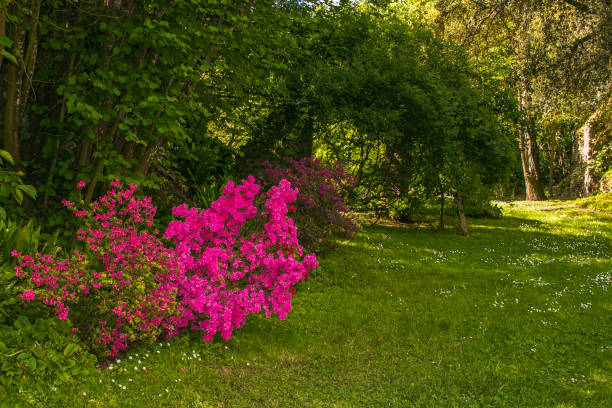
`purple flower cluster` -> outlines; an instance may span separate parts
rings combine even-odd
[[[345,204],[343,195],[351,191],[357,185],[357,179],[351,174],[347,172],[345,168],[340,162],[332,163],[324,163],[317,159],[309,157],[298,160],[285,159],[288,167],[264,163],[265,168],[273,183],[277,183],[281,180],[287,180],[300,191],[296,199],[295,212],[292,216],[299,228],[299,238],[303,245],[318,249],[324,246],[330,246],[333,242],[333,235],[339,233],[343,234],[350,239],[359,229],[351,216]]]

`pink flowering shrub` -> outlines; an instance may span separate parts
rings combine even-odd
[[[291,308],[291,300],[295,285],[308,276],[308,271],[318,266],[315,255],[303,256],[303,250],[297,239],[297,230],[292,220],[287,218],[288,205],[295,200],[298,192],[285,179],[264,194],[250,176],[239,185],[229,182],[220,198],[212,204],[210,209],[200,211],[183,205],[173,208],[173,215],[182,219],[169,224],[164,235],[174,243],[174,248],[165,247],[155,231],[150,231],[156,210],[149,197],[140,200],[134,196],[136,185],[124,188],[119,181],[111,182],[111,189],[86,209],[81,209],[72,202],[62,201],[83,224],[76,237],[84,247],[63,260],[39,253],[34,257],[13,251],[19,261],[15,268],[17,275],[27,281],[20,296],[23,301],[39,301],[54,308],[59,318],[64,321],[69,317],[82,336],[88,339],[94,349],[112,356],[136,341],[152,341],[161,335],[172,336],[184,327],[204,331],[204,340],[210,341],[217,332],[228,340],[234,329],[244,325],[247,314],[264,311],[268,317],[273,313],[283,320]],[[78,189],[85,187],[85,182],[79,182]]]
[[[159,239],[149,231],[156,209],[152,206],[150,198],[138,199],[134,197],[135,185],[125,188],[117,181],[113,181],[111,189],[88,209],[77,209],[74,203],[63,200],[63,204],[82,220],[84,226],[77,232],[77,239],[85,245],[82,251],[76,250],[70,257],[63,259],[53,259],[50,255],[37,254],[35,258],[17,253],[20,262],[16,266],[17,275],[29,278],[29,286],[20,297],[27,301],[37,300],[55,308],[58,318],[65,321],[69,315],[83,336],[88,336],[94,348],[112,356],[127,347],[129,342],[155,340],[167,325],[167,319],[175,313],[177,287],[180,281],[176,273],[178,269],[173,251],[164,247]],[[84,187],[84,182],[79,182],[78,188]]]
[[[268,317],[273,313],[283,320],[291,308],[291,298],[296,284],[308,276],[308,271],[318,266],[315,255],[309,255],[300,260],[304,250],[297,241],[297,230],[292,219],[287,219],[288,205],[296,199],[298,189],[292,189],[288,181],[282,180],[262,196],[253,176],[238,185],[229,182],[223,191],[223,195],[207,209],[202,211],[182,205],[173,209],[173,215],[184,220],[170,222],[164,236],[173,240],[178,261],[185,279],[179,291],[181,315],[173,319],[177,327],[190,327],[204,332],[203,339],[209,342],[218,331],[227,340],[231,335],[233,330],[243,325],[248,314],[263,311]]]
[[[351,192],[357,183],[356,178],[346,171],[345,167],[340,162],[332,163],[325,163],[310,157],[297,160],[285,159],[288,167],[286,168],[268,163],[264,163],[267,172],[273,183],[277,183],[282,179],[288,180],[291,184],[299,189],[295,205],[291,210],[295,211],[292,215],[298,227],[298,234],[300,242],[309,249],[318,250],[331,246],[335,234],[342,234],[348,238],[352,237],[359,229],[349,212],[344,201],[344,196]]]

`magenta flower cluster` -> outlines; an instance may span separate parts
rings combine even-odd
[[[229,182],[223,191],[223,195],[207,209],[202,211],[182,205],[173,209],[173,215],[184,220],[171,222],[165,232],[165,237],[174,240],[176,253],[184,280],[179,291],[180,315],[174,319],[176,327],[190,327],[204,332],[203,340],[210,341],[215,333],[220,333],[222,337],[228,339],[234,329],[243,325],[248,314],[263,311],[268,317],[273,313],[283,320],[291,308],[291,300],[294,286],[308,276],[308,271],[318,266],[315,255],[307,255],[300,260],[304,250],[297,241],[297,229],[292,220],[287,218],[288,204],[296,200],[298,189],[292,189],[289,182],[282,180],[265,194],[265,201],[255,205],[260,193],[260,187],[252,176],[239,185]]]
[[[285,159],[287,167],[264,163],[265,170],[273,183],[277,183],[281,180],[288,180],[291,184],[299,189],[299,194],[296,200],[296,212],[292,215],[299,227],[299,237],[301,242],[309,248],[320,249],[333,243],[333,235],[338,233],[350,238],[360,229],[350,215],[344,201],[344,196],[350,193],[356,186],[357,180],[340,162],[332,163],[325,163],[310,156],[299,160]]]
[[[135,198],[135,184],[125,188],[117,179],[111,183],[111,189],[86,209],[78,209],[75,203],[64,200],[63,205],[71,210],[84,224],[76,236],[85,248],[64,259],[56,259],[46,254],[38,254],[34,257],[13,251],[19,261],[15,268],[17,275],[27,280],[26,287],[20,296],[24,301],[39,301],[54,308],[59,318],[65,321],[69,316],[83,337],[88,337],[93,348],[112,356],[137,341],[152,341],[163,335],[174,336],[183,328],[202,330],[204,341],[210,341],[217,332],[227,339],[245,323],[247,314],[263,311],[269,316],[274,313],[283,320],[290,309],[294,286],[308,276],[308,271],[318,266],[315,255],[303,256],[303,249],[297,241],[297,230],[291,219],[287,218],[288,205],[295,200],[298,192],[284,179],[264,194],[250,176],[239,185],[229,182],[222,195],[210,208],[202,211],[183,205],[173,208],[173,214],[182,220],[169,223],[164,235],[174,243],[173,247],[166,247],[157,235],[157,230],[151,231],[156,210],[149,197]],[[76,188],[82,189],[86,184],[80,181]]]

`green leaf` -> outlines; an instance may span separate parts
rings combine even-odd
[[[17,64],[17,61],[15,57],[10,53],[5,50],[2,50],[0,53],[2,55],[15,64]]]
[[[31,321],[30,323],[29,319],[25,316],[22,315],[18,317],[14,324],[15,327],[19,329],[22,329],[31,326]]]
[[[1,157],[12,164],[14,164],[14,161],[10,153],[4,150],[0,150],[0,157]]]
[[[11,47],[13,43],[13,41],[8,37],[4,35],[0,35],[0,46]]]
[[[37,363],[36,364],[36,359],[32,358],[29,358],[27,361],[27,363],[28,367],[32,370],[36,369]]]
[[[68,357],[80,350],[80,346],[76,344],[71,343],[66,346],[63,353],[65,357]]]
[[[11,191],[15,200],[20,204],[22,203],[23,199],[23,194],[21,191],[21,190],[16,189]]]
[[[29,185],[19,185],[18,188],[20,189],[31,198],[33,199],[37,199],[36,198],[37,193],[35,188],[33,186]]]

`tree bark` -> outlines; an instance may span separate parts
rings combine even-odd
[[[135,168],[135,172],[144,175],[142,176],[147,176],[149,170],[155,155],[161,144],[161,138],[158,136],[156,140],[148,143],[146,147],[144,145],[138,158],[138,162]]]
[[[81,144],[81,148],[78,163],[81,166],[85,166],[88,164],[90,156],[90,149],[91,143],[87,140],[83,140]]]
[[[468,237],[469,237],[469,233],[465,216],[463,208],[462,197],[461,191],[457,191],[455,195],[455,200],[458,213],[460,222],[460,225],[463,236]]]
[[[554,177],[555,159],[556,161],[555,153],[556,155],[555,148],[555,137],[551,137],[548,145],[549,155],[549,197],[553,197]],[[556,131],[556,137],[560,139],[561,135],[561,131]]]
[[[576,140],[573,151],[573,169],[570,184],[571,191],[575,196],[582,197],[588,196],[591,194],[594,184],[593,176],[591,170],[592,148],[592,137],[593,127],[600,118],[603,112],[603,108],[599,108],[591,115],[580,129],[576,132]]]
[[[38,35],[37,31],[39,22],[41,4],[42,0],[33,0],[32,5],[33,8],[32,25],[29,32],[28,41],[24,62],[24,70],[25,80],[22,92],[23,103],[21,105],[21,110],[18,116],[19,123],[17,123],[17,127],[19,127],[23,113],[27,104],[29,93],[32,83],[34,72],[38,48]]]
[[[444,192],[441,192],[440,195],[440,204],[439,223],[439,229],[444,229],[444,207],[445,201]]]
[[[6,21],[4,16],[5,10],[0,10],[0,35],[2,35],[6,36]],[[0,45],[0,69],[1,69],[4,57],[2,53],[4,49],[4,45]]]
[[[23,68],[21,65],[23,60],[21,55],[25,34],[24,30],[13,24],[11,31],[13,43],[13,54],[17,59],[20,66],[10,63],[7,70],[7,94],[5,104],[3,137],[4,149],[10,153],[15,162],[20,161],[18,132],[16,127],[18,122],[18,115],[21,98],[21,91],[22,77],[20,72]]]
[[[539,166],[539,151],[537,142],[531,121],[528,109],[528,101],[526,85],[521,83],[521,88],[519,92],[519,110],[522,112],[523,120],[519,127],[519,146],[526,190],[526,201],[538,201],[545,200],[546,196],[541,181]]]

